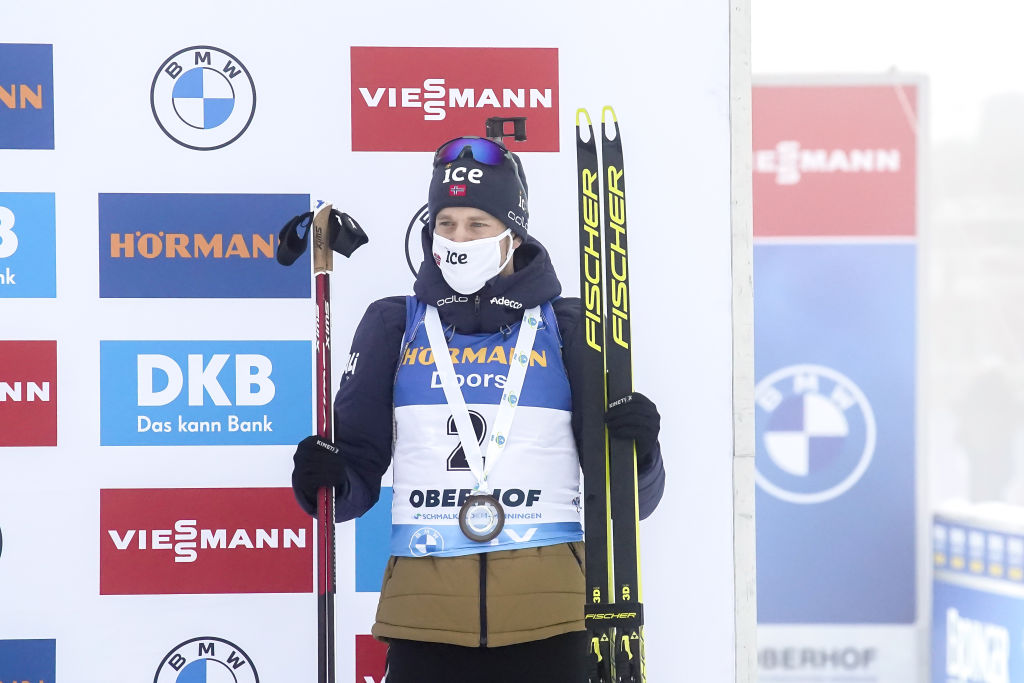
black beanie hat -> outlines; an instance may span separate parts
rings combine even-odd
[[[525,177],[518,157],[510,153],[512,158],[506,157],[501,165],[494,166],[478,163],[467,148],[458,159],[446,164],[441,164],[434,168],[428,195],[428,209],[431,231],[433,231],[437,214],[443,209],[449,207],[471,207],[483,210],[502,221],[515,234],[526,240],[529,217]]]

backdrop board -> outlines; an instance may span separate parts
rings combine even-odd
[[[579,293],[574,125],[576,108],[613,105],[622,127],[628,181],[636,387],[656,400],[664,417],[661,441],[668,475],[665,498],[641,531],[650,680],[668,680],[680,669],[695,681],[752,681],[753,624],[752,466],[734,468],[734,333],[750,344],[749,290],[733,282],[749,283],[749,98],[747,4],[701,0],[676,6],[596,2],[586,12],[534,0],[453,23],[450,11],[412,0],[359,4],[304,0],[283,4],[185,1],[169,8],[118,0],[96,6],[43,0],[4,8],[0,57],[0,681],[171,681],[228,666],[238,681],[313,680],[316,668],[313,524],[299,512],[288,490],[295,442],[313,431],[313,307],[305,259],[288,270],[273,262],[278,232],[285,221],[322,197],[357,218],[371,238],[352,258],[334,261],[332,308],[335,387],[346,365],[348,341],[368,304],[385,296],[410,293],[433,149],[456,134],[482,135],[489,115],[527,115],[528,141],[514,144],[529,177],[531,233],[549,248],[566,296]],[[386,511],[376,510],[360,521],[338,526],[338,680],[380,681],[380,646],[367,637],[375,612]],[[733,491],[747,502],[738,516]]]
[[[755,403],[759,681],[831,681],[844,676],[879,683],[918,681],[922,612],[921,495],[918,438],[918,245],[920,204],[919,151],[921,146],[923,80],[898,75],[856,78],[774,78],[757,81],[753,93],[754,129]]]

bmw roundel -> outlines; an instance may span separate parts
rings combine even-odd
[[[239,647],[233,643],[224,639],[215,637],[201,637],[191,639],[180,644],[168,653],[160,664],[154,678],[154,683],[259,683],[259,676],[248,655]]]
[[[756,482],[766,492],[782,500],[800,504],[821,503],[838,497],[854,486],[868,469],[875,450],[876,424],[871,406],[861,389],[850,379],[834,369],[818,365],[793,365],[775,371],[761,380],[755,388]]]
[[[253,80],[245,66],[230,53],[211,46],[192,46],[179,51],[167,58],[157,71],[151,87],[151,107],[158,125],[165,134],[180,145],[197,150],[212,150],[226,146],[242,135],[252,120],[255,110],[256,95]]]
[[[444,550],[444,539],[440,532],[435,529],[427,527],[423,527],[414,532],[410,540],[409,546],[411,553],[415,556],[424,556]]]

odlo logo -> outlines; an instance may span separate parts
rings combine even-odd
[[[221,681],[236,683],[258,683],[259,676],[249,657],[240,647],[224,639],[212,637],[200,637],[181,643],[165,656],[157,670],[153,683],[180,683],[184,681],[206,682]]]

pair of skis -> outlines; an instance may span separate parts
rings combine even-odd
[[[617,439],[608,434],[603,418],[610,402],[632,393],[631,322],[629,299],[625,182],[619,125],[612,107],[602,109],[600,162],[591,119],[585,108],[576,113],[580,256],[584,380],[582,414],[582,464],[584,475],[584,516],[586,539],[586,593],[585,620],[590,637],[588,683],[642,683],[646,681],[638,532],[639,522],[635,443],[631,440]]]

